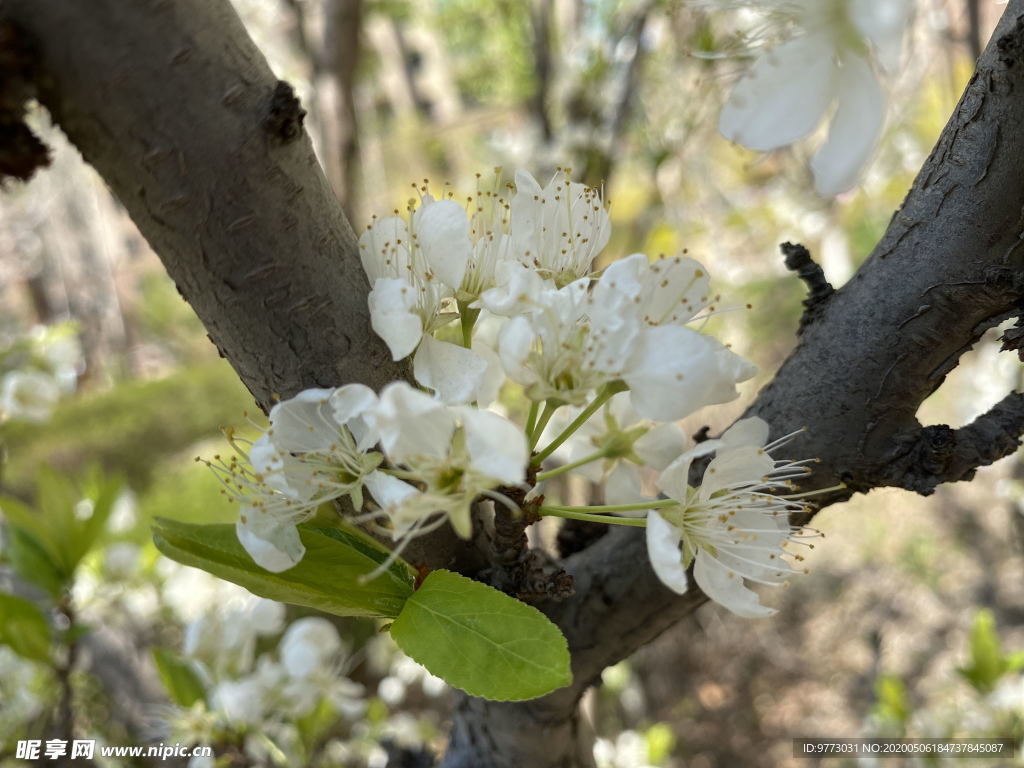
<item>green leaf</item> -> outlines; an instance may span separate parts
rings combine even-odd
[[[43,614],[32,602],[10,594],[0,593],[0,643],[8,645],[17,653],[25,658],[46,663],[50,662],[51,633],[49,626]]]
[[[168,649],[160,647],[153,647],[152,653],[159,675],[164,687],[172,701],[182,707],[189,708],[196,702],[205,699],[205,688],[193,669],[187,662]]]
[[[1007,668],[1007,661],[1003,656],[994,618],[989,610],[981,610],[976,614],[971,630],[969,643],[970,655],[970,665],[957,670],[978,692],[987,693],[994,689],[996,684]]]
[[[37,546],[43,550],[46,558],[52,565],[55,571],[62,574],[68,573],[65,567],[65,560],[63,554],[55,539],[54,531],[55,525],[49,523],[44,516],[16,499],[9,497],[0,497],[0,511],[11,526],[22,530],[32,538]]]
[[[196,525],[159,518],[153,524],[155,545],[165,556],[245,587],[255,594],[283,602],[310,607],[341,616],[396,617],[412,592],[412,580],[408,567],[403,571],[390,569],[364,584],[361,579],[376,568],[380,562],[348,542],[326,535],[319,529],[300,528],[300,537],[306,549],[303,559],[295,566],[280,573],[272,573],[257,566],[238,541],[234,524]]]
[[[44,546],[31,534],[22,527],[11,524],[7,530],[6,555],[14,570],[20,577],[44,590],[52,597],[57,598],[69,581],[68,574],[63,573]]]
[[[76,516],[75,510],[76,504],[83,499],[70,480],[59,474],[50,467],[45,465],[38,468],[36,504],[38,516],[46,527],[46,537],[39,540],[55,555],[55,560],[65,572],[72,573],[79,562],[76,540],[81,525]]]
[[[446,570],[438,570],[430,573],[390,627],[391,636],[405,653],[451,685],[474,696],[501,701],[525,700],[538,697],[569,684],[572,680],[567,642],[557,626],[538,610],[491,587]]]
[[[902,680],[897,675],[883,674],[878,677],[875,682],[875,690],[876,702],[873,708],[874,716],[885,722],[897,726],[902,734],[912,714],[912,707],[907,689]]]

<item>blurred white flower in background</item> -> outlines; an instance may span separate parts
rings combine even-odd
[[[833,196],[851,188],[873,152],[884,124],[887,95],[879,75],[895,75],[900,65],[904,35],[914,8],[914,0],[765,0],[726,5],[743,5],[763,10],[781,27],[794,26],[800,33],[764,51],[735,85],[720,115],[719,128],[724,137],[757,151],[771,151],[809,136],[835,107],[830,119],[828,137],[810,160],[816,188],[823,196]]]
[[[57,380],[48,374],[33,370],[16,370],[5,373],[0,383],[0,417],[41,423],[48,419],[61,396],[61,390]]]

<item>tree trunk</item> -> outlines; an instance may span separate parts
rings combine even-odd
[[[9,0],[2,10],[28,37],[36,55],[35,81],[39,100],[123,204],[209,332],[210,337],[263,407],[306,388],[358,381],[377,387],[405,375],[405,367],[391,362],[384,344],[371,332],[365,298],[369,287],[359,262],[356,239],[314,155],[302,123],[304,113],[287,84],[277,81],[228,2],[145,0],[129,3],[101,0],[84,5],[53,0]]]

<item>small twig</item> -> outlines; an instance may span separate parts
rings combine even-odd
[[[870,478],[871,485],[886,485],[899,487],[929,496],[940,483],[971,480],[978,468],[992,463],[1015,452],[1020,445],[1024,429],[1024,394],[1013,392],[965,427],[954,429],[946,425],[930,425],[900,437],[895,447],[884,457],[879,476]]]
[[[804,245],[785,242],[780,245],[780,249],[785,258],[785,266],[790,270],[796,272],[799,278],[807,284],[808,290],[808,296],[803,302],[804,312],[800,320],[798,335],[802,333],[805,327],[813,321],[824,304],[835,292],[833,287],[826,278],[821,266],[814,262],[808,249]]]

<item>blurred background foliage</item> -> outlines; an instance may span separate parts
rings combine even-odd
[[[109,743],[214,743],[221,765],[422,765],[441,744],[448,703],[444,689],[364,624],[332,619],[327,630],[292,608],[284,615],[227,584],[159,558],[148,537],[152,517],[232,521],[214,477],[193,458],[227,449],[217,427],[242,423],[255,406],[118,204],[40,110],[34,118],[53,151],[53,168],[0,194],[0,376],[28,371],[56,382],[51,388],[25,376],[0,425],[3,526],[0,596],[0,765],[12,765],[15,739],[84,735]],[[403,206],[413,181],[449,182],[462,193],[523,166],[542,179],[559,165],[606,191],[614,233],[603,257],[686,252],[708,265],[726,311],[710,322],[762,371],[737,402],[693,417],[687,427],[721,429],[738,415],[794,345],[804,288],[783,267],[776,245],[786,239],[807,244],[837,286],[848,278],[876,244],[959,97],[1002,7],[987,0],[919,0],[904,68],[894,83],[885,137],[859,188],[832,201],[814,194],[802,146],[761,156],[731,144],[716,134],[717,114],[729,86],[752,52],[742,15],[683,0],[233,0],[277,75],[294,83],[309,113],[307,124],[326,171],[357,232],[375,214]],[[610,669],[584,702],[601,768],[790,765],[792,736],[1024,736],[1024,553],[1024,468],[1015,456],[927,499],[882,489],[825,511],[815,523],[826,536],[806,558],[811,574],[775,599],[779,615],[751,623],[707,607],[633,658]],[[923,422],[963,424],[1019,384],[1019,362],[998,354],[994,333],[985,338],[922,409]],[[321,660],[331,675],[315,680],[289,663],[289,647]]]

